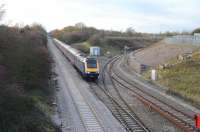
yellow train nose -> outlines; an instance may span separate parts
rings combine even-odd
[[[88,68],[87,67],[86,72],[98,72],[98,69],[96,68]]]

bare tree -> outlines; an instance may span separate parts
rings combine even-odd
[[[192,33],[192,34],[196,33],[200,33],[200,28],[195,29]]]
[[[82,31],[85,31],[83,30],[87,27],[86,26],[84,23],[80,22],[78,23],[76,23],[75,26],[76,27]]]
[[[76,22],[75,27],[79,28],[83,28],[87,26],[83,23],[81,22],[78,23],[77,24]]]
[[[129,27],[126,29],[126,33],[130,36],[131,36],[135,33],[136,33],[135,29],[131,27]]]
[[[0,20],[1,20],[5,12],[4,5],[3,3],[1,6],[0,4]]]

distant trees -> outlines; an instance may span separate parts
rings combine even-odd
[[[90,40],[88,40],[91,45],[96,45],[97,46],[101,45],[102,35],[103,34],[96,34],[92,35],[89,39]]]
[[[0,4],[0,20],[1,20],[5,12],[3,3],[1,6]]]
[[[129,36],[131,36],[136,33],[135,29],[131,27],[128,27],[126,30],[126,34]]]
[[[119,31],[100,30],[99,30],[93,27],[87,27],[84,23],[80,22],[78,23],[77,23],[73,26],[69,26],[62,28],[64,29],[58,30],[53,30],[51,33],[53,36],[69,44],[82,42],[85,41],[90,41],[92,45],[95,45],[100,42],[100,37],[101,39],[105,36],[126,36],[130,37],[134,35],[135,35],[135,30],[133,28],[129,28],[128,27],[127,32],[124,33]]]
[[[74,25],[76,26],[67,26],[60,30],[53,30],[51,33],[52,36],[61,40],[62,41],[66,42],[67,44],[80,43],[73,46],[86,53],[90,52],[89,51],[89,46],[97,46],[101,47],[102,54],[103,53],[105,53],[110,50],[117,51],[121,51],[124,47],[125,45],[130,47],[133,49],[137,49],[143,47],[145,47],[153,43],[158,41],[160,39],[152,39],[149,37],[146,38],[148,39],[143,39],[142,37],[148,36],[149,34],[141,33],[136,32],[134,28],[130,27],[124,32],[120,31],[106,30],[97,29],[93,27],[88,27],[83,23],[78,23]],[[142,39],[138,39],[140,36]],[[85,43],[81,43],[85,41],[87,42]]]
[[[196,33],[200,33],[200,28],[195,29],[192,33],[192,34]]]
[[[80,22],[78,23],[76,23],[75,26],[76,27],[80,29],[82,31],[86,26],[84,23]]]
[[[91,28],[87,28],[85,24],[80,22],[81,23],[76,23],[75,26],[71,26],[65,27],[61,30],[55,30],[50,33],[55,37],[56,37],[61,40],[69,44],[74,43],[76,43],[88,40],[90,35],[93,31],[93,29]]]

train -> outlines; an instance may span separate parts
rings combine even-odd
[[[53,39],[55,43],[58,48],[67,58],[71,63],[85,79],[90,79],[97,80],[99,76],[99,63],[97,58],[95,57],[87,56],[85,55],[80,51],[72,47],[71,46],[64,43],[59,40],[54,38],[55,39]]]

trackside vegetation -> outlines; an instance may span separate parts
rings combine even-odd
[[[85,53],[89,53],[89,47],[92,46],[99,46],[101,49],[102,54],[104,55],[109,52],[109,53],[118,54],[123,52],[124,46],[129,46],[133,50],[141,48],[146,47],[160,40],[160,38],[155,38],[157,37],[151,38],[152,34],[137,33],[132,28],[128,28],[126,32],[114,31],[105,30],[97,29],[93,27],[88,27],[86,26],[82,23],[78,23],[74,25],[76,26],[69,26],[62,28],[64,29],[56,30],[58,29],[51,31],[52,32],[50,34],[54,37],[70,45],[71,45]]]
[[[170,60],[168,63],[169,67],[164,68],[162,69],[158,69],[158,78],[157,82],[162,85],[167,86],[168,90],[168,91],[170,94],[174,94],[190,102],[194,105],[200,108],[200,50],[198,50],[191,54],[191,56],[185,58],[179,59],[178,58]],[[150,72],[146,72],[148,73],[144,74],[146,78],[148,77],[149,79]]]
[[[50,106],[53,95],[53,89],[51,89],[49,82],[51,75],[51,59],[49,56],[47,48],[47,35],[45,30],[40,25],[36,25],[22,27],[24,28],[14,27],[0,26],[0,132],[58,132],[59,130],[52,122],[50,116],[52,108]]]

